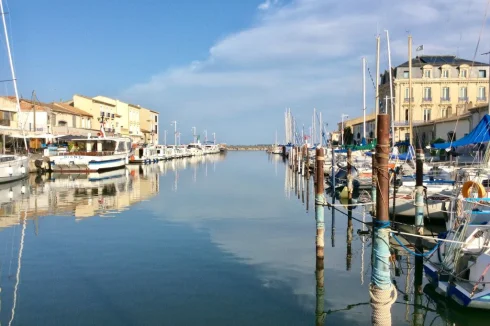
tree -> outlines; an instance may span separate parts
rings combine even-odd
[[[349,127],[345,127],[344,130],[343,135],[344,145],[348,145],[352,144],[353,139],[353,135],[350,125]]]

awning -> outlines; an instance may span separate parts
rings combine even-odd
[[[481,143],[490,141],[490,115],[485,115],[479,123],[469,134],[458,140],[451,142],[442,143],[438,143],[432,144],[432,147],[436,149],[445,149],[451,147],[455,147],[464,146],[468,145]]]

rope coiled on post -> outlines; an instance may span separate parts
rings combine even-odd
[[[375,285],[371,284],[369,289],[370,297],[371,298],[370,303],[372,310],[372,325],[381,326],[392,326],[391,313],[391,308],[392,304],[396,301],[397,297],[397,292],[396,288],[392,284],[390,289],[386,290],[380,289]]]

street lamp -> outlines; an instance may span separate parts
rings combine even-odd
[[[342,114],[341,117],[342,121],[341,132],[341,145],[344,146],[344,118],[348,118],[348,115],[346,114]]]

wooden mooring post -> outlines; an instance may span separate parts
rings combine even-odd
[[[352,156],[352,152],[351,148],[348,148],[347,151],[347,183],[348,195],[348,199],[352,199],[353,187],[352,165],[352,160],[351,162]]]
[[[317,234],[316,241],[317,257],[321,257],[323,260],[324,254],[324,206],[325,201],[324,190],[324,152],[323,148],[316,148],[316,166],[315,173],[316,171],[315,196],[315,210],[316,228]]]
[[[390,242],[389,199],[389,170],[388,163],[390,150],[389,131],[389,115],[380,113],[377,117],[377,141],[375,157],[375,167],[377,184],[376,193],[376,218],[373,217],[373,260],[370,290],[372,313],[372,325],[391,325],[391,306],[396,300],[396,289],[391,282],[390,267]]]

